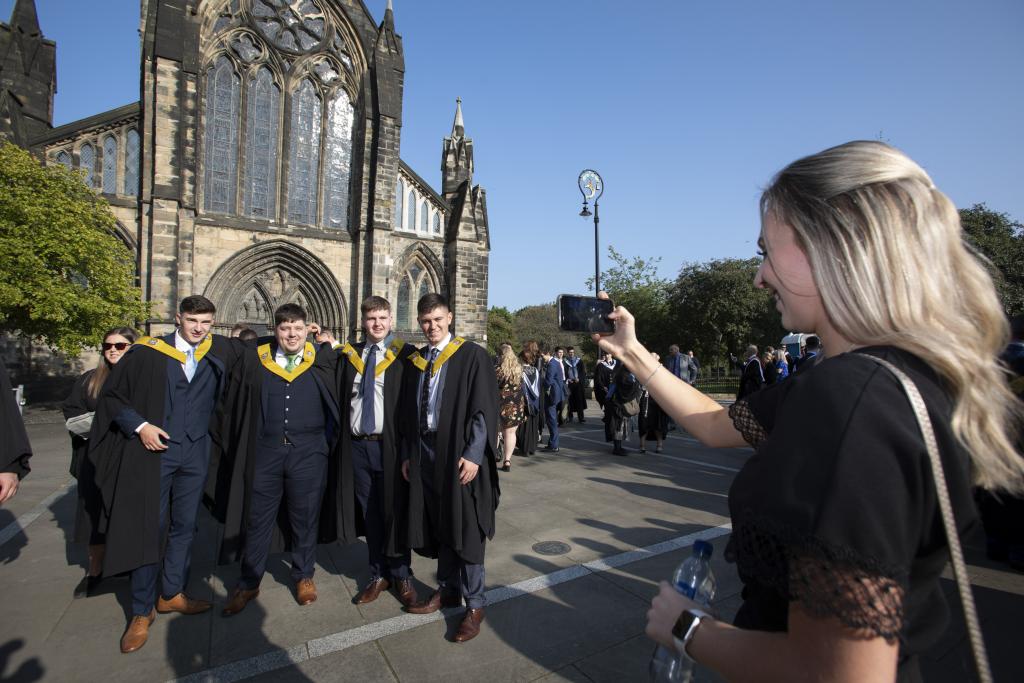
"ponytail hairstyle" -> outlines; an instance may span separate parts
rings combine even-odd
[[[1024,459],[1015,452],[1012,436],[1023,419],[1021,405],[1009,390],[998,356],[1008,342],[1008,325],[983,257],[964,241],[958,212],[949,198],[937,189],[925,171],[902,152],[878,141],[855,141],[797,160],[781,171],[760,198],[762,219],[769,216],[792,227],[809,262],[827,315],[838,333],[855,345],[892,345],[924,359],[942,379],[954,402],[952,429],[970,456],[974,483],[983,488],[1013,493],[1024,491]]]

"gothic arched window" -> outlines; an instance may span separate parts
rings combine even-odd
[[[125,141],[124,194],[134,196],[138,194],[140,173],[139,165],[140,161],[139,152],[140,142],[139,133],[134,129],[129,129],[126,134]]]
[[[430,293],[431,293],[431,284],[428,277],[424,276],[421,280],[419,290],[417,296],[417,300]]]
[[[354,110],[347,92],[342,88],[329,104],[325,146],[325,163],[324,224],[329,227],[340,228],[347,227],[348,222],[350,174],[352,153],[352,133]]]
[[[204,208],[210,211],[224,213],[234,213],[236,206],[237,168],[237,156],[239,131],[240,79],[229,60],[222,55],[207,72],[205,110]]]
[[[416,231],[416,212],[417,200],[414,191],[410,190],[407,197],[408,212],[405,229],[411,231]]]
[[[90,188],[94,187],[95,177],[95,149],[91,144],[87,143],[80,148],[79,157],[79,167],[84,173],[84,181]]]
[[[108,135],[103,142],[102,185],[102,192],[108,194],[116,194],[117,190],[117,166],[118,143],[116,138],[112,135]]]
[[[63,165],[70,170],[73,165],[73,161],[71,155],[66,151],[60,151],[56,156],[56,162]]]
[[[308,224],[315,224],[317,212],[317,196],[321,124],[321,102],[311,81],[304,80],[292,95],[290,150],[290,166],[288,188],[288,220]]]
[[[428,202],[424,201],[421,207],[421,211],[420,230],[423,233],[429,233],[429,207]]]
[[[399,178],[396,185],[395,207],[394,216],[394,225],[395,229],[402,229],[403,207],[405,189],[403,181]]]
[[[433,233],[436,235],[440,235],[441,231],[440,212],[435,212],[433,222]]]
[[[396,321],[399,329],[411,329],[413,326],[410,316],[410,287],[409,278],[404,274],[398,288]]]
[[[269,70],[262,67],[248,85],[247,106],[246,164],[244,184],[244,212],[250,216],[271,218],[275,216],[277,184],[277,137],[280,93]]]

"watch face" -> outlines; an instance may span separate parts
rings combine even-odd
[[[681,640],[684,639],[691,625],[696,617],[697,616],[688,610],[684,610],[675,623],[672,630],[673,636]]]

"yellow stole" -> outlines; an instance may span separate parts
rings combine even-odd
[[[376,364],[375,374],[375,378],[380,377],[386,370],[396,359],[404,345],[404,341],[396,337],[388,346],[386,350],[384,359]],[[361,353],[355,350],[350,344],[346,343],[341,349],[341,353],[344,354],[355,369],[360,375],[364,373],[365,367],[361,357]]]
[[[455,337],[449,343],[444,350],[434,362],[432,376],[437,374],[446,361],[451,358],[465,342],[465,338]],[[415,366],[422,372],[426,371],[429,361],[421,356],[418,352],[415,352],[408,357]]]
[[[260,361],[264,368],[288,382],[293,382],[301,375],[312,367],[316,354],[312,343],[306,341],[302,354],[303,362],[298,365],[290,372],[287,371],[278,364],[271,349],[271,344],[268,343],[258,346],[257,351]]]
[[[161,339],[147,336],[141,336],[134,344],[148,347],[178,361],[183,364],[186,362],[186,354]],[[212,346],[212,336],[208,335],[196,346],[194,356],[196,364],[207,354]]]

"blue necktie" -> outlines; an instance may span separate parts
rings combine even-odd
[[[195,349],[191,347],[186,352],[186,361],[184,366],[184,370],[187,380],[191,382],[195,374],[197,367],[197,363],[195,359]]]
[[[361,385],[362,397],[362,407],[360,429],[364,435],[371,435],[376,432],[375,417],[375,380],[376,354],[377,348],[376,344],[371,344],[369,349],[363,372]]]

